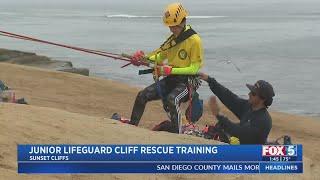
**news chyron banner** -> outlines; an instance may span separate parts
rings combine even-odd
[[[129,144],[127,145],[18,145],[18,173],[116,173],[232,173],[303,173],[302,149],[302,145],[184,145],[180,144],[170,145],[139,145]]]

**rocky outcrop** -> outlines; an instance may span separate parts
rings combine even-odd
[[[85,68],[75,68],[70,61],[65,61],[53,60],[45,56],[39,56],[34,53],[25,52],[19,51],[14,50],[0,49],[0,62],[3,62],[15,64],[30,66],[42,68],[54,70],[66,72],[80,74],[82,75],[89,76],[89,69]]]
[[[86,68],[70,68],[66,69],[59,69],[58,71],[68,72],[71,73],[80,74],[85,76],[89,76],[89,70]]]

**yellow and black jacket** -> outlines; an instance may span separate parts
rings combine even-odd
[[[193,31],[189,25],[187,25],[182,33],[176,38],[172,34],[161,47],[157,49],[148,55],[148,59],[155,62],[160,63],[167,59],[168,60],[167,65],[172,66],[172,75],[195,75],[203,65],[203,49],[201,39],[199,35]],[[185,36],[181,42],[178,41],[180,35]]]

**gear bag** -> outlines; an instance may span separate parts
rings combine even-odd
[[[194,91],[192,96],[192,100],[191,103],[187,109],[185,113],[188,120],[189,120],[193,123],[197,122],[201,117],[203,113],[203,100],[199,98],[199,94],[195,91]],[[192,115],[191,116],[191,117],[188,116]],[[191,108],[191,113],[190,111]]]

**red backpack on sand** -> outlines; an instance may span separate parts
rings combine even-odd
[[[172,121],[166,120],[164,121],[152,128],[152,131],[170,131],[172,129],[171,122]]]

